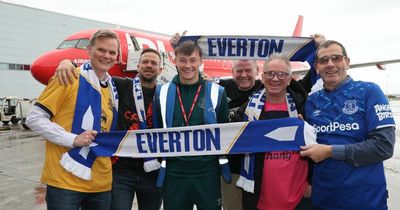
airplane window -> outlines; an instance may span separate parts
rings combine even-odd
[[[5,70],[9,69],[9,64],[5,63],[0,63],[0,70]]]
[[[57,48],[58,49],[72,48],[76,47],[77,44],[79,40],[66,40],[62,42]]]
[[[79,41],[76,47],[80,49],[87,49],[87,45],[88,46],[90,41],[88,40],[90,39],[83,39],[79,40]]]
[[[19,70],[23,70],[23,65],[19,64],[15,64],[16,68],[14,69]]]

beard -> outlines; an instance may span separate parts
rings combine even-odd
[[[141,78],[144,82],[149,83],[151,83],[155,81],[157,77],[146,77],[142,76]]]

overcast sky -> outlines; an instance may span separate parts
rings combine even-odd
[[[314,0],[277,0],[273,1],[261,0],[204,0],[200,1],[164,0],[70,0],[66,1],[46,0],[7,0],[9,2],[61,13],[142,29],[168,34],[185,30],[189,31],[188,35],[274,35],[287,36],[292,34],[298,15],[304,15],[303,36],[308,36],[314,33],[324,34],[328,39],[333,39],[341,42],[345,45],[352,63],[367,62],[381,60],[400,59],[400,27],[398,23],[400,19],[400,0],[336,0],[332,1]],[[378,83],[386,93],[400,93],[400,64],[392,64],[386,66],[388,70],[380,71],[373,67],[350,70],[349,74],[355,79],[371,81]]]

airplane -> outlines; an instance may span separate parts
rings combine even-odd
[[[158,50],[161,54],[163,66],[163,70],[158,80],[162,82],[167,82],[177,73],[173,61],[174,53],[169,41],[171,36],[154,32],[140,30],[112,29],[117,35],[120,41],[121,47],[120,57],[116,63],[109,71],[110,76],[133,77],[137,74],[137,66],[141,49],[150,48]],[[36,80],[45,85],[54,74],[56,68],[61,61],[65,59],[70,59],[79,66],[81,64],[89,60],[89,56],[87,52],[87,48],[90,38],[98,29],[90,29],[77,32],[69,36],[55,49],[45,53],[38,57],[31,65],[31,73]],[[201,68],[208,77],[215,79],[232,78],[232,72],[231,68],[232,64],[230,60],[205,59]],[[303,75],[310,69],[310,65],[306,62],[291,62],[292,70],[295,75]],[[301,36],[303,23],[303,16],[299,15],[298,19],[292,36]],[[353,67],[359,67],[367,65],[377,65],[378,68],[387,63],[400,62],[400,60],[381,61],[361,64],[354,64]],[[262,67],[263,60],[256,63]]]
[[[171,36],[153,32],[138,30],[112,29],[117,35],[121,44],[121,51],[120,56],[116,64],[109,70],[109,74],[113,76],[128,77],[132,77],[136,75],[137,71],[137,64],[141,49],[150,48],[156,49],[162,54],[163,62],[169,64],[173,62],[174,53],[169,41]],[[55,49],[45,53],[38,57],[31,65],[31,73],[36,80],[45,85],[47,85],[49,79],[53,76],[57,66],[63,59],[70,59],[79,66],[81,64],[90,59],[86,49],[88,45],[91,35],[96,32],[96,28],[77,32],[69,36]],[[202,70],[211,78],[228,78],[232,76],[231,65],[231,61],[227,60],[204,59]],[[303,21],[303,16],[299,15],[293,34],[293,36],[301,36]],[[293,65],[300,69],[309,69],[309,65],[301,62],[295,62]],[[166,70],[163,64],[164,68],[163,72]],[[175,71],[174,67],[171,68]]]

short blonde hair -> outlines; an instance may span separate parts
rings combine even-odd
[[[90,39],[89,46],[94,46],[97,39],[106,38],[111,38],[116,40],[118,45],[118,53],[120,48],[120,43],[117,35],[112,31],[108,29],[100,29],[94,33],[91,37]]]
[[[251,63],[253,67],[252,69],[256,71],[257,71],[257,64],[256,60],[232,60],[232,66],[231,68],[236,71],[236,65],[241,61],[249,62]]]

